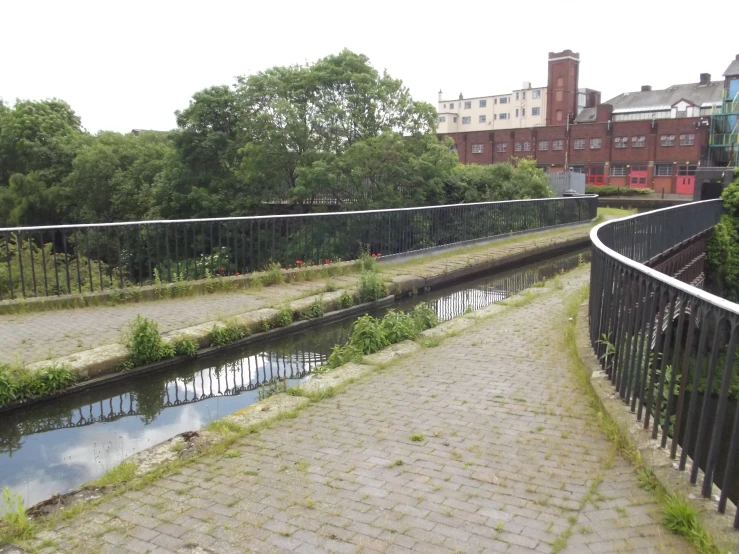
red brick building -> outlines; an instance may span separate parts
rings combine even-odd
[[[549,53],[546,126],[505,130],[461,132],[444,135],[454,139],[460,159],[463,163],[487,164],[508,161],[512,158],[531,157],[549,172],[572,171],[585,173],[587,184],[636,187],[683,194],[693,194],[696,167],[706,164],[711,115],[721,102],[724,81],[712,82],[709,74],[701,74],[699,83],[675,85],[663,90],[653,90],[647,85],[637,92],[625,93],[601,104],[598,91],[578,88],[579,56],[568,50],[560,53]]]

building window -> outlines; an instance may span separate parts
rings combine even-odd
[[[497,104],[497,98],[494,98],[494,105]]]
[[[585,173],[585,169],[583,165],[571,165],[569,168],[569,172],[583,174]]]
[[[515,117],[519,117],[519,109],[516,109],[515,112]]]
[[[667,147],[674,146],[675,144],[675,135],[662,135],[661,138],[661,146],[663,147]]]
[[[500,104],[507,104],[508,102],[508,98],[506,97],[502,97],[504,98],[500,98]]]
[[[454,103],[450,103],[450,109],[452,109],[456,106],[455,105]]]
[[[526,98],[526,93],[524,90],[522,93],[522,99],[525,100]]]
[[[499,119],[503,120],[504,119],[508,119],[508,113],[502,113],[500,114],[499,115]]]
[[[471,101],[465,101],[464,104],[464,109],[471,109]]]
[[[626,148],[628,144],[628,137],[615,137],[614,141],[615,143],[615,148]]]
[[[561,102],[563,97],[563,94],[561,90],[557,90],[555,93],[555,98],[557,102]]]
[[[473,144],[472,147],[472,153],[475,154],[479,154],[483,153],[483,149],[484,145],[482,144]]]
[[[667,177],[672,176],[673,170],[672,165],[668,165],[656,165],[654,173],[656,177]]]
[[[443,104],[443,107],[446,108],[447,106],[447,104]]]
[[[494,114],[494,120],[497,120],[497,114]]]
[[[457,118],[458,120],[457,116],[454,116],[453,118],[453,122],[456,123],[457,123]]]
[[[462,124],[470,124],[471,122],[471,116],[465,116],[467,117],[462,117]]]
[[[626,169],[625,165],[612,165],[610,168],[610,176],[615,177],[625,177],[626,175]]]
[[[562,121],[563,116],[562,111],[563,110],[557,110],[556,113],[556,121]]]
[[[603,174],[604,175],[604,166],[588,166],[586,170],[586,183],[594,185],[602,185],[604,182]]]
[[[526,117],[526,108],[521,108],[521,117]]]
[[[532,93],[532,99],[540,99],[541,93],[541,91],[539,90],[533,90]]]
[[[521,142],[515,142],[514,148],[516,152],[521,152],[522,150],[522,146]]]
[[[552,150],[562,150],[563,148],[563,140],[553,140],[552,143]]]
[[[538,107],[532,107],[531,115],[534,116],[539,116],[540,114],[540,108]]]
[[[515,94],[515,98],[518,102],[519,98],[519,92],[516,92]]]
[[[438,116],[440,117],[438,119],[440,123],[442,123],[446,121],[446,120],[445,116]]]
[[[575,139],[573,142],[573,146],[575,150],[584,150],[585,148],[585,139]]]
[[[602,139],[600,138],[592,138],[590,141],[590,149],[600,149],[602,146]]]
[[[486,115],[480,115],[479,118],[479,123],[485,123],[486,121]]]
[[[635,136],[633,137],[632,138],[632,147],[637,148],[644,147],[645,145],[645,136]]]
[[[541,151],[545,151],[549,150],[549,141],[545,140],[540,140],[538,144],[538,150]]]
[[[525,152],[529,152],[530,150],[530,142],[527,142],[527,141],[523,143],[523,149]]]
[[[557,82],[556,83],[558,87],[562,87],[563,85],[563,79],[561,76],[557,78]]]
[[[693,134],[683,134],[685,135],[680,135],[680,145],[683,146],[690,146],[694,145],[695,141],[695,135]]]
[[[500,143],[496,144],[496,151],[499,153],[505,153],[506,151],[507,144],[505,143]]]
[[[484,99],[480,100],[479,101],[479,107],[482,108],[486,107],[486,100]]]

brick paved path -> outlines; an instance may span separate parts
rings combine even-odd
[[[632,467],[612,450],[572,376],[562,344],[565,294],[586,281],[587,272],[580,270],[563,280],[566,287],[486,320],[437,346],[425,349],[355,383],[341,394],[305,408],[297,417],[235,443],[232,455],[204,458],[138,492],[129,492],[63,523],[58,531],[43,536],[56,540],[55,546],[40,552],[300,552],[586,552],[690,552],[688,548],[660,526],[655,500],[638,486]]]
[[[266,287],[259,290],[247,289],[243,292],[218,294],[114,306],[105,306],[14,315],[0,315],[0,362],[13,362],[17,359],[26,363],[63,356],[109,344],[125,342],[124,335],[130,323],[139,314],[157,322],[162,333],[258,309],[277,305],[288,300],[320,292],[325,285],[325,281],[294,282],[284,286]],[[493,243],[489,246],[446,256],[415,259],[407,263],[382,266],[387,275],[408,274],[427,276],[473,264],[478,260],[508,256],[547,244],[564,242],[587,235],[589,224],[553,232],[535,233],[515,243]],[[357,280],[356,274],[331,278],[338,288],[354,286]]]

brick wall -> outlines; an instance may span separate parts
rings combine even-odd
[[[700,118],[693,118],[616,122],[610,123],[605,118],[611,115],[612,107],[602,104],[598,109],[596,122],[571,124],[568,130],[566,125],[555,125],[511,130],[485,131],[449,134],[456,142],[460,159],[464,163],[488,164],[507,161],[515,157],[531,157],[537,160],[538,164],[552,171],[564,166],[567,161],[568,166],[577,165],[645,165],[649,167],[649,187],[660,191],[675,192],[677,165],[696,165],[704,156],[708,140],[708,127],[699,125]],[[671,164],[675,167],[672,177],[654,177],[654,164]],[[622,177],[610,177],[609,167],[604,167],[605,184],[624,187],[629,181]],[[694,145],[680,146],[680,134],[695,134]],[[529,141],[532,149],[528,152],[515,152],[515,143]],[[662,147],[661,135],[675,135],[675,145]],[[615,148],[615,137],[628,137],[627,148]],[[645,136],[644,147],[635,147],[632,141],[633,136]],[[553,140],[562,140],[565,148],[559,151],[552,150]],[[574,150],[575,139],[585,139],[584,150]],[[590,140],[601,138],[601,148],[592,150]],[[472,154],[473,144],[483,144],[482,154]],[[549,141],[549,150],[539,151],[539,141]],[[505,144],[505,152],[497,152],[497,144]]]

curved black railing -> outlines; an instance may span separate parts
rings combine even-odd
[[[736,355],[739,336],[739,306],[649,267],[708,233],[719,220],[722,213],[722,200],[711,200],[672,207],[601,224],[591,231],[592,249],[591,283],[589,307],[591,341],[615,389],[637,418],[665,448],[670,440],[670,456],[675,459],[680,445],[679,469],[684,470],[689,456],[691,460],[690,482],[696,484],[700,468],[704,473],[701,495],[710,499],[714,483],[721,488],[718,511],[724,514],[730,494],[735,502],[739,483],[735,474],[739,445],[739,363]],[[739,510],[735,517],[734,527],[739,528]]]
[[[147,221],[101,224],[0,228],[0,300],[21,297],[64,295],[156,283],[178,283],[211,277],[241,274],[262,270],[272,262],[291,267],[355,259],[361,250],[389,256],[519,232],[590,220],[596,217],[598,199],[593,195],[569,198],[555,198],[348,212],[181,220]]]

